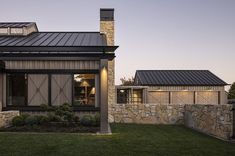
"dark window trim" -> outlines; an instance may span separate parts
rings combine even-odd
[[[74,106],[74,97],[75,96],[74,93],[75,93],[74,90],[74,82],[75,84],[74,79],[74,75],[77,74],[95,74],[93,75],[99,74],[99,71],[96,72],[98,73],[74,73],[70,76],[72,76],[72,106]],[[92,108],[94,106],[95,107],[96,102],[92,105],[91,104]],[[76,107],[81,107],[79,106],[75,106]],[[97,85],[95,82],[95,86]],[[95,100],[99,100],[97,99],[95,98]],[[80,106],[83,107],[85,106]],[[95,81],[95,79],[93,80]]]
[[[54,74],[58,74],[63,75],[61,74],[68,75],[70,74],[72,78],[72,101],[71,105],[74,107],[74,86],[73,88],[74,84],[73,78],[74,74],[99,74],[99,70],[49,70],[33,69],[27,70],[15,69],[13,70],[7,70],[6,75],[6,82],[7,80],[7,74],[23,74],[27,75],[27,82],[26,99],[25,106],[17,106],[17,108],[22,107],[30,107],[28,108],[35,107],[41,107],[39,106],[28,106],[28,74],[44,74],[48,75],[48,106],[52,106],[51,101],[51,75]],[[8,102],[7,98],[8,94],[8,86],[6,86],[6,107],[13,107],[10,105],[8,105]],[[94,106],[77,106],[74,108],[82,107],[95,107],[95,103]]]
[[[5,93],[6,99],[6,106],[9,107],[10,106],[11,108],[12,105],[9,105],[8,100],[8,81],[7,83],[8,79],[8,75],[7,74],[23,74],[27,77],[26,80],[26,92],[25,90],[26,94],[25,102],[24,106],[17,106],[19,107],[23,107],[28,106],[28,74],[26,73],[7,73],[6,75],[6,95]]]

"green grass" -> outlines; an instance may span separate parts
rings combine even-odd
[[[235,144],[226,142],[204,135],[181,126],[153,125],[118,124],[111,124],[113,135],[88,135],[72,133],[53,133],[49,134],[43,133],[0,133],[0,156],[8,155],[12,156],[16,155],[31,156],[43,155],[60,156],[67,156],[71,155],[88,156],[96,155],[109,156],[123,156],[128,155],[132,156],[165,155],[207,155],[211,156],[222,155],[235,155]]]

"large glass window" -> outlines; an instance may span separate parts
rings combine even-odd
[[[74,101],[73,105],[76,106],[94,106],[95,104],[95,96],[96,92],[95,87],[95,74],[74,74]]]
[[[122,88],[118,89],[117,90],[117,103],[122,104],[126,104],[130,103],[137,104],[143,103],[143,89],[139,89],[125,88],[122,89]]]
[[[7,105],[16,106],[23,106],[27,104],[27,75],[25,74],[8,74],[7,77]]]
[[[117,89],[117,103],[124,104],[129,103],[129,97],[130,99],[129,92],[131,92],[127,89]]]
[[[142,99],[143,99],[142,95],[143,95],[142,89],[135,89],[133,90],[132,99],[132,103],[137,104],[138,104],[142,103]]]

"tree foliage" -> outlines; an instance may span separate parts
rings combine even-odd
[[[231,99],[235,99],[235,81],[230,88],[229,91],[229,93],[228,98]]]
[[[122,87],[123,86],[130,86],[134,85],[134,77],[128,78],[124,77],[120,79]]]

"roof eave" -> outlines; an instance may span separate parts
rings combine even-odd
[[[115,50],[119,47],[117,46],[0,46],[0,52],[115,52]]]

